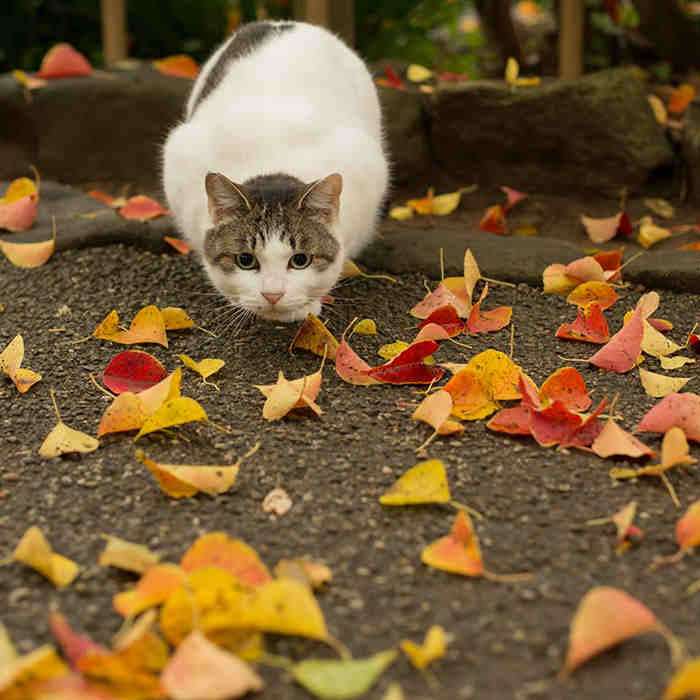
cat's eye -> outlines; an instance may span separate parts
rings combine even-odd
[[[312,260],[312,256],[305,253],[297,253],[291,257],[289,263],[290,267],[297,269],[303,269],[309,266]]]
[[[235,261],[238,266],[239,267],[244,270],[249,270],[253,269],[257,267],[257,260],[255,256],[251,253],[244,252],[236,255],[235,257]]]

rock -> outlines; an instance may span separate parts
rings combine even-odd
[[[633,189],[644,184],[652,170],[671,161],[673,154],[661,127],[656,121],[648,104],[645,84],[633,69],[615,69],[588,75],[576,80],[548,81],[533,87],[512,88],[500,81],[484,81],[442,86],[430,99],[431,139],[436,159],[457,179],[468,181],[478,179],[479,184],[506,185],[546,193],[586,190],[616,197],[623,185]]]
[[[119,216],[116,211],[87,195],[68,186],[42,179],[37,220],[32,227],[26,231],[18,233],[9,233],[0,229],[0,237],[13,242],[36,242],[51,238],[52,227],[51,216],[56,218],[56,251],[117,243],[123,243],[158,252],[173,250],[163,239],[165,235],[178,236],[172,219],[167,215],[145,222],[127,220]],[[4,192],[9,182],[0,181],[0,192]]]
[[[137,190],[155,191],[159,188],[159,150],[168,129],[180,119],[191,84],[190,80],[165,76],[145,64],[135,70],[110,72],[98,71],[91,76],[50,81],[47,86],[31,92],[31,102],[26,101],[23,89],[10,74],[0,78],[0,178],[12,178],[28,174],[28,164],[35,164],[42,176],[71,184],[102,182],[129,183]]]
[[[416,92],[384,87],[378,88],[383,114],[383,121],[391,167],[393,185],[402,185],[429,172],[432,160],[428,143],[428,130],[427,115],[424,108],[426,100],[424,95]]]
[[[682,149],[688,185],[688,197],[691,204],[700,204],[700,102],[694,101],[689,106],[684,115],[684,124],[682,142]]]

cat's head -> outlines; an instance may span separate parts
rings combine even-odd
[[[308,313],[319,314],[322,298],[327,295],[339,277],[343,262],[341,245],[335,234],[343,179],[337,172],[313,183],[304,183],[298,179],[284,174],[264,175],[236,184],[220,173],[208,173],[205,182],[210,216],[213,226],[206,232],[203,249],[204,266],[216,288],[236,306],[271,320],[288,321],[305,318]]]

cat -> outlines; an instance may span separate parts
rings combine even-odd
[[[294,321],[320,312],[323,300],[337,283],[346,260],[357,255],[372,238],[389,181],[389,168],[384,146],[380,107],[376,87],[364,62],[339,39],[322,27],[291,21],[261,21],[243,25],[205,62],[187,101],[185,120],[170,132],[163,148],[163,182],[167,200],[179,228],[196,250],[214,287],[236,307],[273,321]]]

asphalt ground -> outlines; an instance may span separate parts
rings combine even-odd
[[[176,254],[158,254],[121,245],[58,252],[44,267],[26,272],[0,260],[0,349],[20,332],[25,341],[25,365],[44,377],[24,395],[0,377],[0,557],[8,555],[30,525],[41,526],[55,550],[79,563],[83,571],[73,584],[60,591],[28,567],[15,562],[0,569],[0,617],[22,653],[50,640],[47,616],[53,602],[80,629],[106,644],[121,625],[110,598],[136,580],[132,575],[96,565],[105,532],[147,545],[175,563],[201,533],[222,530],[251,544],[270,567],[280,559],[308,555],[332,568],[334,579],[317,597],[330,629],[358,658],[394,646],[404,637],[419,641],[431,625],[440,624],[454,637],[445,658],[432,665],[440,687],[434,688],[400,656],[367,697],[381,699],[389,681],[399,681],[407,699],[659,698],[672,672],[667,647],[658,636],[639,637],[590,661],[564,682],[556,678],[566,653],[569,622],[581,597],[594,585],[615,585],[646,603],[695,655],[700,654],[700,595],[686,596],[686,587],[700,577],[697,557],[688,556],[672,568],[647,571],[653,557],[675,552],[674,527],[684,508],[700,497],[698,469],[676,470],[670,475],[683,507],[677,510],[659,479],[614,483],[607,474],[611,466],[636,466],[631,460],[604,460],[583,452],[541,448],[530,438],[512,438],[487,430],[483,421],[469,422],[462,436],[438,438],[426,453],[445,462],[453,498],[482,512],[484,519],[475,523],[487,568],[498,573],[533,572],[531,581],[510,584],[461,577],[427,568],[419,560],[422,547],[447,533],[456,514],[451,507],[434,505],[388,508],[377,499],[400,474],[420,460],[415,451],[431,431],[412,420],[408,403],[420,400],[413,386],[348,386],[326,365],[319,402],[323,416],[267,422],[262,416],[263,398],[253,384],[274,382],[280,369],[291,379],[317,370],[319,357],[288,351],[296,326],[257,321],[238,330],[228,324],[225,311],[204,280],[196,261]],[[135,456],[129,433],[104,438],[97,452],[45,460],[36,451],[56,421],[48,391],[53,388],[65,424],[93,435],[109,400],[90,382],[124,346],[96,339],[81,342],[113,308],[126,323],[143,305],[181,306],[215,337],[198,329],[169,333],[170,347],[138,346],[157,356],[170,371],[178,367],[177,353],[225,359],[226,365],[215,377],[219,392],[185,370],[182,393],[197,400],[228,435],[202,423],[183,426],[174,435],[146,437],[138,442],[151,458],[170,463],[211,464],[232,462],[260,441],[260,450],[243,463],[235,489],[221,496],[170,500]],[[513,287],[492,285],[486,306],[512,305],[514,359],[539,383],[565,362],[559,356],[588,357],[596,347],[555,339],[555,328],[575,315],[565,301],[523,284]],[[417,272],[400,276],[397,282],[357,279],[342,287],[324,318],[337,336],[355,316],[375,319],[378,336],[352,336],[352,347],[371,364],[379,364],[378,346],[416,334],[408,309],[424,295],[423,275]],[[621,376],[577,363],[595,399],[620,393],[617,410],[629,430],[656,401],[645,394],[635,371]],[[646,533],[638,546],[616,556],[614,526],[586,527],[586,520],[612,514],[634,498],[638,503],[637,523]],[[681,344],[700,315],[700,295],[661,290],[659,316],[677,324],[670,336]],[[435,359],[460,363],[487,347],[510,352],[510,329],[461,339],[469,348],[444,342]],[[262,666],[265,700],[294,700],[309,697],[284,671]],[[294,638],[274,638],[269,649],[296,659],[329,654],[321,645]],[[278,484],[289,493],[294,506],[280,518],[261,511],[263,497]],[[607,313],[613,330],[644,290],[633,285]],[[697,363],[668,374],[692,377],[686,390],[698,392],[700,373]],[[646,434],[647,443],[658,449],[661,440]],[[487,262],[480,260],[483,275],[493,276]],[[658,362],[648,359],[644,366],[658,372]]]

